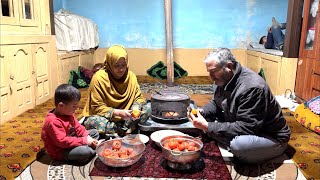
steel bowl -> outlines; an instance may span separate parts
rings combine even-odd
[[[126,167],[131,165],[135,163],[141,158],[146,146],[145,145],[145,144],[141,142],[140,143],[134,142],[136,143],[132,143],[129,141],[127,141],[122,138],[115,138],[117,139],[112,139],[105,141],[98,145],[96,149],[96,153],[101,161],[106,165],[113,167]],[[135,154],[126,158],[104,157],[103,153],[105,149],[109,149],[112,150],[112,146],[114,142],[115,141],[120,141],[122,144],[121,148],[132,148],[134,153]]]
[[[162,149],[162,153],[165,159],[173,163],[182,164],[191,164],[193,163],[200,158],[201,153],[203,146],[203,144],[201,140],[190,136],[184,135],[175,135],[171,136],[168,136],[162,139],[161,138],[160,145]],[[197,147],[197,150],[193,151],[178,151],[170,150],[164,147],[164,144],[170,140],[171,139],[177,140],[179,139],[190,142],[194,142],[195,143],[195,147]]]

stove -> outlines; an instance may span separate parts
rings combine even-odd
[[[151,106],[151,114],[150,118],[146,121],[138,124],[140,131],[153,132],[159,130],[177,130],[186,133],[198,133],[202,131],[197,128],[195,128],[188,118],[187,115],[188,107],[193,109],[197,107],[194,101],[189,99],[191,98],[188,95],[180,92],[174,88],[168,88],[161,91],[151,95],[151,100],[148,100],[148,106]]]

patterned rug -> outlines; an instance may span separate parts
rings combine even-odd
[[[131,177],[127,177],[95,176],[90,175],[99,162],[100,160],[96,157],[89,163],[83,166],[77,166],[65,164],[60,162],[52,161],[50,159],[46,154],[39,159],[26,168],[26,169],[17,179],[25,180],[26,179],[48,179],[52,180],[61,179],[69,179],[84,180],[88,179],[95,180],[109,179],[120,180],[128,179],[132,180],[137,179],[146,179],[155,180],[160,178]],[[227,161],[226,164],[229,173],[232,179],[237,180],[306,180],[295,164],[287,160],[286,161],[287,157],[283,156],[273,160],[264,164],[257,165],[251,166],[247,166],[234,164],[230,161]],[[215,179],[219,180],[224,178],[215,176],[207,179]],[[214,173],[215,169],[208,172]]]
[[[19,175],[18,179],[98,179],[100,177],[88,176],[94,166],[94,160],[84,166],[74,166],[51,161],[46,154],[41,157],[42,153],[43,144],[40,138],[41,129],[46,113],[54,107],[52,99],[29,110],[5,123],[0,125],[0,180],[7,179],[13,179]],[[317,169],[309,168],[301,157],[310,155],[309,146],[306,146],[305,140],[315,138],[315,144],[319,144],[319,137],[306,132],[301,128],[299,123],[295,123],[293,116],[286,115],[286,118],[293,131],[293,134],[289,144],[293,147],[298,150],[294,155],[293,160],[300,166],[296,166],[292,163],[271,162],[257,166],[240,168],[228,161],[227,166],[231,175],[232,179],[279,179],[276,177],[282,177],[287,176],[293,179],[304,179],[300,172],[300,169],[306,177],[317,179],[313,175],[319,174]],[[211,85],[189,85],[181,85],[180,87],[188,86],[186,92],[192,89],[192,95],[203,87],[203,94],[210,92]],[[150,84],[149,89],[142,84],[141,88],[143,92],[152,92],[152,89],[159,89],[159,83]],[[79,106],[84,107],[86,99],[86,89],[81,89],[82,98]],[[80,107],[75,114],[78,115],[83,111]],[[319,146],[314,146],[316,152],[319,151]]]

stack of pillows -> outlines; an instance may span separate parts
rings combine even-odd
[[[318,96],[304,103],[299,105],[296,109],[294,113],[294,116],[297,121],[303,126],[312,131],[318,134],[320,134],[320,96]]]

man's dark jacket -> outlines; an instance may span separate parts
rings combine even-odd
[[[225,86],[221,87],[214,85],[214,95],[212,100],[208,104],[203,107],[203,114],[206,119],[217,119],[219,122],[209,122],[208,133],[212,136],[216,136],[226,138],[230,141],[236,136],[241,135],[256,135],[269,136],[280,142],[288,142],[291,132],[282,113],[281,108],[264,79],[259,76],[258,74],[247,68],[243,67],[238,63],[236,63],[236,68],[234,72],[234,76],[232,78]]]

